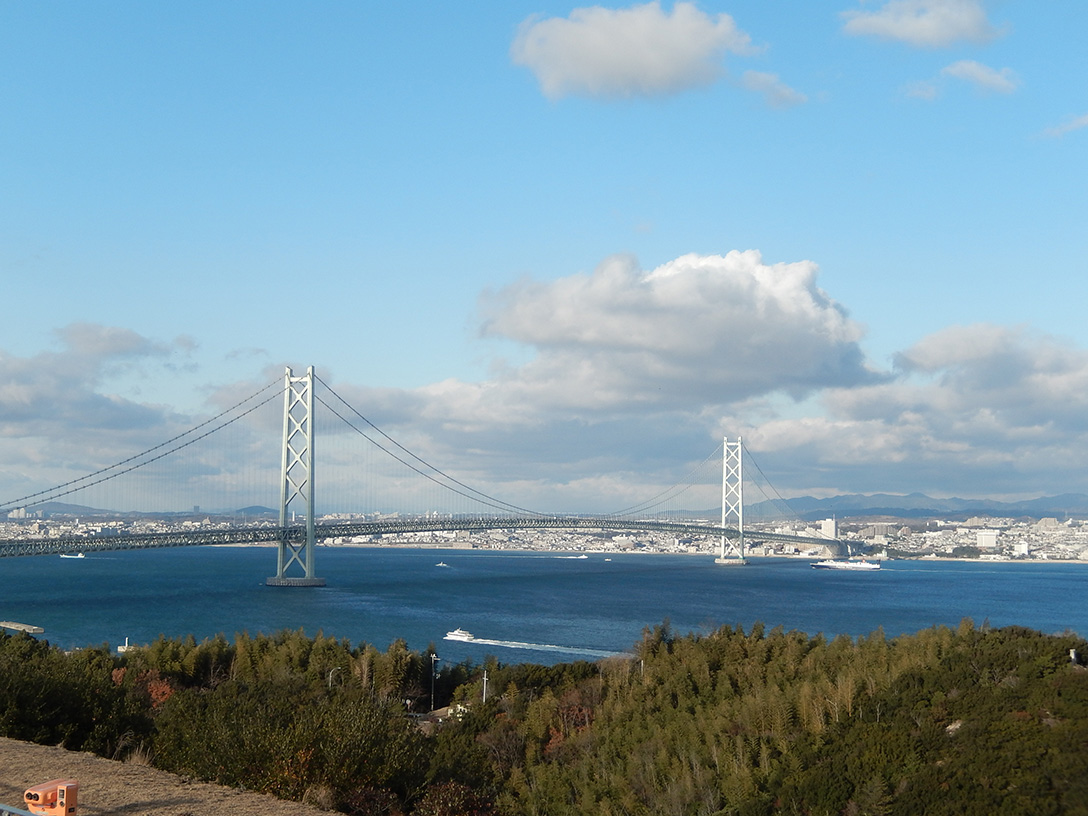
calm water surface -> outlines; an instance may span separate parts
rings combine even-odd
[[[941,624],[955,626],[964,616],[996,626],[1023,625],[1045,632],[1088,632],[1088,564],[937,562],[899,561],[887,563],[879,572],[855,573],[812,570],[805,560],[755,559],[742,568],[716,566],[712,557],[629,554],[574,559],[546,553],[358,548],[318,548],[317,571],[329,584],[319,589],[265,587],[264,579],[275,571],[275,550],[263,547],[196,547],[94,554],[78,560],[42,556],[0,559],[0,619],[43,626],[45,638],[65,648],[94,644],[146,643],[159,635],[204,637],[296,629],[385,647],[398,637],[420,651],[433,642],[444,661],[481,660],[491,653],[504,662],[558,662],[628,650],[644,629],[669,620],[675,632],[708,631],[723,625],[762,623],[811,633],[862,635],[882,626],[889,637]],[[489,643],[444,642],[445,633],[460,626]]]

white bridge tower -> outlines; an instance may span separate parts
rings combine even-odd
[[[739,436],[734,443],[727,438],[723,440],[722,512],[721,519],[722,532],[719,556],[715,563],[726,565],[746,565],[743,520],[743,476],[742,441]],[[726,533],[726,525],[735,519],[738,535],[735,543],[729,542]]]
[[[313,367],[309,366],[304,376],[294,377],[290,366],[285,370],[283,434],[279,520],[281,535],[278,543],[277,574],[266,581],[268,586],[325,586],[325,579],[315,577],[314,568],[315,525],[314,494]],[[291,523],[297,511],[292,510],[292,503],[301,504],[305,522],[304,537],[300,536],[301,531]],[[294,569],[295,575],[288,575]]]

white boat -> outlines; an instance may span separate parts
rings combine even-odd
[[[449,565],[444,562],[440,561],[434,566],[439,567],[448,567]]]
[[[826,569],[845,570],[864,571],[879,570],[881,565],[877,562],[862,561],[852,561],[830,559],[810,564],[813,569]]]
[[[475,636],[471,633],[458,627],[457,629],[451,631],[446,634],[444,639],[448,640],[463,641],[471,641],[475,639]]]
[[[80,559],[85,558],[85,554],[82,551],[77,553],[63,553],[58,557],[65,558]]]

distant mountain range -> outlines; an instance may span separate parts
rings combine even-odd
[[[1041,518],[1054,517],[1063,520],[1069,516],[1088,517],[1088,495],[1076,493],[1012,502],[984,499],[968,499],[956,498],[936,499],[920,493],[901,495],[879,493],[841,495],[822,499],[809,496],[791,498],[786,502],[795,515],[808,522],[834,517],[840,519],[883,516],[903,518],[926,518],[965,519],[972,516],[1017,517]],[[94,516],[157,516],[152,513],[116,513],[79,505],[56,502],[48,502],[32,507],[31,511],[44,511],[45,515]],[[782,518],[781,501],[767,501],[745,506],[746,519]],[[251,506],[226,514],[246,517],[277,516],[278,510],[261,506]],[[687,514],[714,520],[720,515],[720,508]],[[171,515],[194,515],[190,513],[176,513]]]
[[[157,513],[121,512],[98,509],[87,506],[54,501],[50,501],[28,507],[28,514],[40,511],[47,516],[62,516],[105,517],[160,516],[164,515],[179,516],[210,515],[223,515],[225,514],[205,511],[190,511],[165,514]],[[267,507],[259,506],[250,506],[224,515],[237,515],[251,517],[271,515],[276,516],[278,511]]]
[[[903,518],[929,517],[938,518],[966,518],[972,516],[1022,517],[1036,518],[1053,517],[1063,519],[1071,515],[1088,516],[1088,494],[1065,494],[1022,501],[1008,502],[986,499],[969,499],[955,498],[937,499],[918,493],[899,495],[878,493],[870,495],[858,494],[843,495],[820,499],[809,496],[787,499],[788,506],[804,520],[816,520],[834,517],[839,518],[879,516],[893,516]],[[762,508],[771,516],[776,504],[768,501],[753,505],[747,511],[758,517]]]

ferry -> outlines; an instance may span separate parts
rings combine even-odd
[[[448,640],[463,641],[472,641],[476,638],[473,634],[460,628],[447,632],[444,639]]]
[[[835,560],[831,559],[810,564],[813,569],[824,569],[847,570],[864,571],[879,570],[881,566],[879,562]]]

